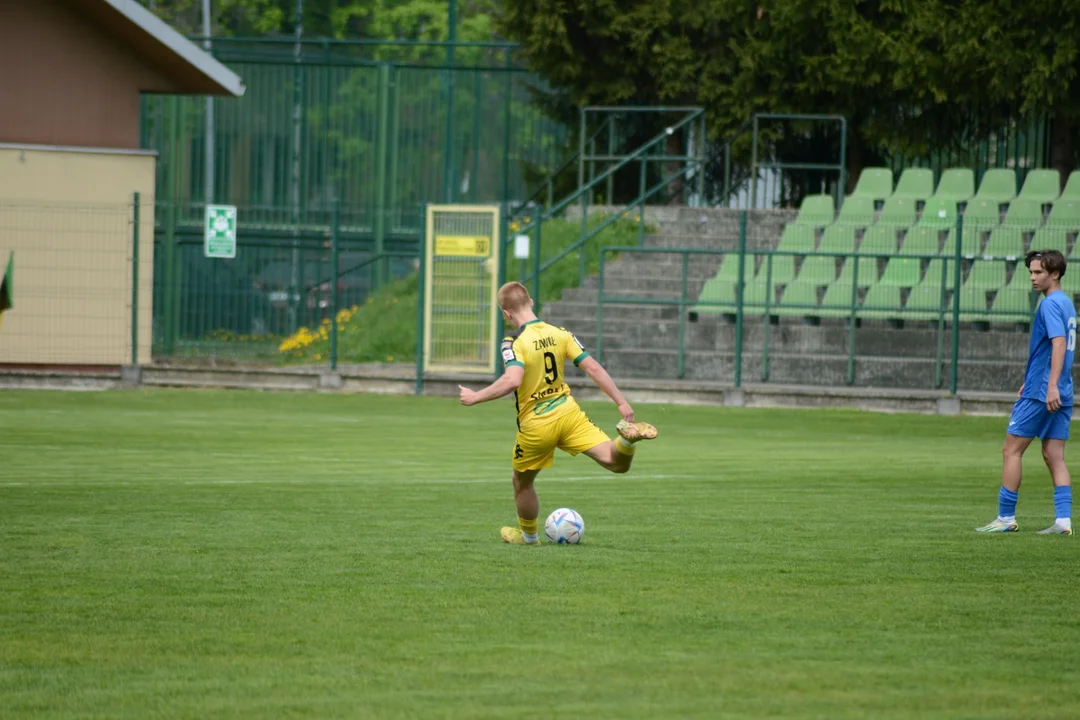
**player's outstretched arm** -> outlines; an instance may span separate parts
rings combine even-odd
[[[474,391],[459,384],[461,404],[468,406],[503,397],[516,390],[522,383],[524,376],[524,367],[517,365],[509,365],[501,377],[493,383],[480,391]]]
[[[634,412],[611,377],[598,361],[591,357],[587,357],[580,363],[579,368],[586,373],[593,382],[616,404],[621,415],[628,422],[634,422]]]

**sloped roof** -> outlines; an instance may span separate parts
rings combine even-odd
[[[67,0],[70,4],[89,18],[97,22],[139,56],[144,58],[177,85],[182,93],[190,94],[242,96],[246,88],[239,76],[134,0]]]

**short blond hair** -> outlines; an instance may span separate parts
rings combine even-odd
[[[524,285],[519,282],[509,282],[501,286],[498,292],[498,302],[501,309],[509,313],[515,312],[528,307],[531,301],[530,295]]]

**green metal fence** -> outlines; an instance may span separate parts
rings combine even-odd
[[[218,337],[276,336],[295,333],[315,316],[309,291],[336,211],[342,253],[374,258],[351,290],[359,301],[401,272],[401,253],[417,255],[425,205],[430,202],[505,203],[525,197],[529,168],[555,166],[569,131],[540,112],[530,91],[539,81],[516,64],[511,44],[244,40],[214,40],[213,52],[243,77],[248,88],[243,98],[214,100],[210,116],[204,98],[144,97],[142,143],[159,151],[156,254],[155,355],[166,358],[181,350],[211,352]],[[238,206],[238,259],[228,267],[201,256],[203,213],[209,202]]]
[[[803,385],[857,385],[895,388],[963,390],[1016,390],[1027,353],[1027,330],[1039,297],[1031,292],[1020,241],[1011,248],[988,242],[989,229],[972,224],[965,233],[962,215],[953,227],[939,226],[926,235],[935,249],[920,241],[905,246],[894,227],[891,250],[883,249],[878,235],[842,251],[829,242],[792,249],[776,249],[776,237],[756,238],[743,210],[737,235],[723,248],[603,247],[598,280],[598,305],[594,343],[597,357],[621,376],[688,378],[732,383],[777,382]],[[1062,287],[1073,295],[1080,295],[1080,285],[1067,274]],[[1026,245],[1035,248],[1047,238],[1027,230]],[[1061,250],[1068,253],[1066,236],[1075,236],[1078,228],[1061,229]],[[639,270],[619,272],[629,264]]]

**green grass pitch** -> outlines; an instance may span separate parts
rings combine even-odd
[[[984,537],[971,531],[995,515],[1004,419],[641,405],[637,416],[660,427],[660,439],[642,445],[630,475],[610,476],[586,458],[560,455],[538,481],[543,515],[560,505],[576,508],[587,522],[582,546],[511,547],[498,542],[498,528],[514,520],[508,468],[514,428],[511,400],[465,409],[451,399],[242,392],[157,390],[100,393],[0,392],[0,715],[4,718],[548,718],[1076,718],[1080,713],[1079,540],[1033,535],[1053,520],[1050,482],[1036,447],[1028,454],[1017,535]],[[617,419],[612,405],[585,405],[593,419],[610,431]]]

